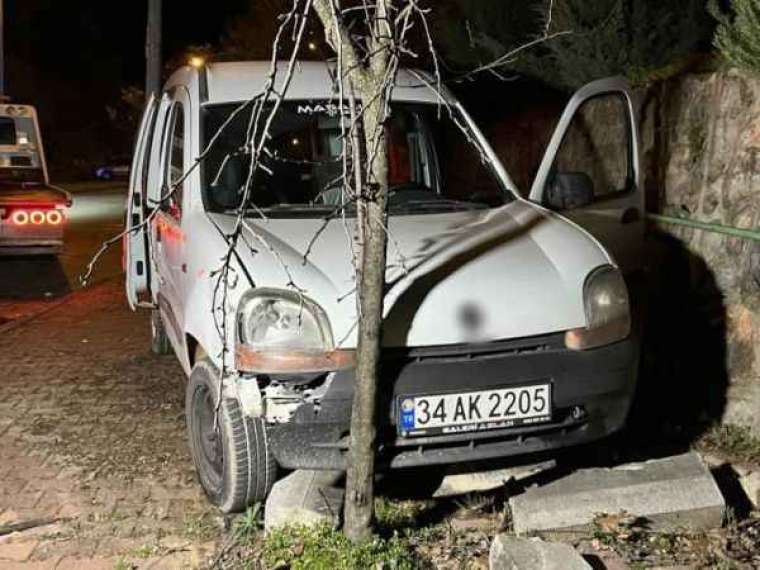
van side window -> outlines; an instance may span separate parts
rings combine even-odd
[[[584,102],[573,117],[559,149],[547,183],[546,195],[550,206],[556,209],[573,209],[607,197],[617,195],[633,189],[633,174],[632,151],[630,144],[630,117],[626,99],[618,93],[610,93],[596,96]]]
[[[162,209],[177,219],[181,217],[184,183],[179,184],[184,174],[185,154],[185,131],[183,106],[179,103],[175,103],[172,108],[171,118],[169,122],[169,134],[167,142],[167,159],[165,171],[165,189],[163,194],[172,193],[162,204]]]

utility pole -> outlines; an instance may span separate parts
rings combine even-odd
[[[0,98],[5,97],[5,62],[4,45],[5,41],[4,34],[4,0],[0,0]]]
[[[161,88],[162,60],[162,0],[148,0],[148,10],[146,40],[146,86],[145,90],[146,98],[150,98],[151,95],[158,94]]]

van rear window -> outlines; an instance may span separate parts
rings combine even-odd
[[[15,122],[13,119],[6,117],[0,117],[0,145],[17,145],[17,140]]]

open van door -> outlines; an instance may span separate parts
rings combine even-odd
[[[150,294],[150,274],[149,243],[148,238],[150,229],[145,223],[149,210],[146,204],[149,163],[157,106],[156,98],[152,96],[146,106],[138,133],[131,169],[127,205],[126,227],[128,231],[124,239],[124,268],[126,276],[126,292],[129,305],[133,310],[137,307],[153,307]]]
[[[644,207],[644,194],[640,181],[637,123],[633,102],[627,82],[621,78],[606,78],[589,83],[574,94],[564,111],[549,144],[531,189],[530,199],[565,216],[587,230],[607,249],[626,277],[643,269],[643,253],[645,224]]]

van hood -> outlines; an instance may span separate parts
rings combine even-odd
[[[596,267],[611,262],[609,257],[587,233],[560,216],[519,199],[498,209],[390,217],[383,344],[390,347],[420,347],[519,338],[567,330],[585,325],[582,291],[586,276]],[[318,219],[250,218],[244,222],[244,238],[237,247],[240,258],[247,267],[255,286],[290,288],[296,286],[326,310],[336,344],[347,349],[356,345],[357,314],[352,246],[355,238],[354,219],[325,221]],[[231,231],[236,218],[228,215],[211,215],[222,231]]]

